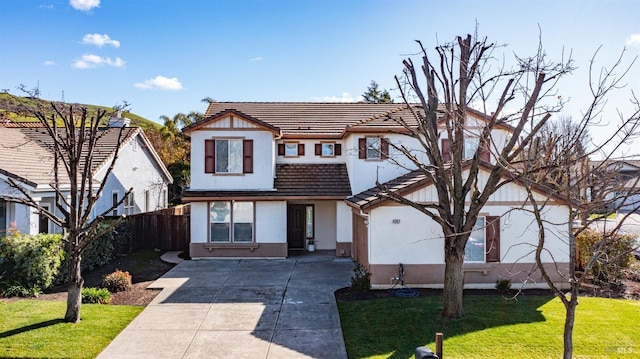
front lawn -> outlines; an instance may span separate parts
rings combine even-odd
[[[145,308],[140,306],[121,306],[90,304],[83,304],[81,308],[82,322],[78,324],[64,323],[63,319],[66,307],[66,301],[21,300],[13,302],[0,302],[0,357],[5,358],[94,358]]]
[[[445,319],[440,316],[442,298],[438,296],[411,298],[394,298],[344,302],[338,303],[344,337],[349,358],[413,358],[415,347],[425,345],[435,351],[435,332],[444,333],[443,354],[444,358],[560,358],[562,354],[562,337],[564,321],[564,308],[559,300],[550,296],[521,296],[516,300],[507,301],[500,295],[466,295],[464,303],[466,317],[457,320]],[[574,330],[574,358],[640,358],[640,301],[593,298],[580,298]]]

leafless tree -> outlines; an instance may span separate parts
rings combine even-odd
[[[418,41],[422,61],[416,65],[410,57],[403,61],[404,67],[403,75],[395,77],[400,94],[411,113],[405,118],[396,116],[391,117],[405,128],[404,133],[420,144],[419,152],[425,154],[427,161],[420,160],[415,148],[390,144],[434,182],[438,203],[417,203],[389,191],[385,194],[394,201],[414,207],[441,226],[445,240],[445,269],[442,316],[455,318],[463,316],[463,265],[466,245],[480,212],[490,198],[499,188],[515,179],[511,174],[511,169],[518,166],[524,151],[553,114],[562,108],[562,102],[554,93],[557,81],[574,70],[572,58],[556,62],[549,61],[540,45],[532,57],[515,57],[516,65],[514,69],[507,69],[503,62],[494,57],[494,51],[498,46],[475,34],[459,37],[453,42],[437,45],[433,50],[435,57]],[[492,137],[493,130],[505,126],[510,128],[511,137],[499,145]],[[484,124],[481,129],[470,131],[466,125],[471,115],[477,116],[481,113],[491,114],[483,117]],[[481,165],[488,169],[489,175],[485,182],[480,180]],[[470,157],[467,141],[471,137],[477,146]],[[441,138],[448,138],[449,148],[444,150],[440,145]],[[491,153],[491,159],[487,160],[486,153]]]
[[[91,242],[102,234],[99,225],[105,216],[121,204],[131,191],[131,189],[114,205],[96,216],[92,216],[92,212],[105,187],[108,178],[116,163],[123,138],[123,128],[118,129],[117,143],[107,164],[105,175],[101,179],[95,176],[98,165],[94,157],[99,149],[99,143],[105,132],[100,127],[101,121],[109,115],[106,110],[98,109],[93,112],[84,107],[52,102],[47,105],[43,102],[38,101],[23,104],[29,109],[29,113],[37,119],[43,130],[50,139],[50,150],[53,156],[52,178],[50,185],[55,194],[55,209],[44,208],[19,182],[10,178],[6,181],[17,192],[9,196],[3,196],[4,200],[30,206],[62,229],[62,236],[69,262],[69,269],[67,307],[64,319],[67,322],[80,322],[81,294],[84,282],[81,271],[81,260],[83,252]],[[120,109],[116,108],[113,113]]]
[[[545,137],[543,141],[535,141],[523,169],[536,168],[535,174],[529,173],[523,177],[530,184],[543,178],[549,181],[557,194],[567,198],[570,204],[567,219],[553,219],[567,225],[569,251],[569,272],[560,283],[553,281],[553,275],[541,264],[548,232],[544,230],[549,224],[542,214],[547,206],[547,200],[536,200],[528,186],[529,199],[538,229],[538,244],[535,250],[536,265],[544,280],[565,307],[564,340],[563,358],[573,358],[573,329],[580,288],[591,269],[599,261],[620,259],[604,257],[605,248],[618,239],[621,228],[628,216],[640,209],[640,202],[637,190],[640,186],[640,178],[621,178],[617,164],[626,159],[624,155],[615,157],[622,145],[630,143],[640,137],[640,103],[632,90],[630,96],[631,110],[626,114],[619,112],[617,123],[609,122],[609,126],[615,126],[615,133],[598,143],[593,142],[581,151],[576,150],[582,145],[578,136],[573,136],[569,133],[557,133]],[[623,65],[623,52],[611,68],[598,71],[595,67],[596,52],[591,62],[589,82],[592,98],[581,119],[574,126],[573,135],[599,123],[608,98],[625,86],[622,81],[635,61],[627,66]],[[580,253],[586,263],[581,271],[577,270],[576,237],[604,220],[593,213],[601,213],[605,216],[612,212],[619,212],[617,220],[607,228],[599,228],[602,237],[595,245],[592,253]],[[600,161],[589,161],[592,156],[602,157]],[[569,288],[566,294],[562,285],[568,283]]]

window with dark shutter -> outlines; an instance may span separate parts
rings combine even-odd
[[[279,145],[278,143],[278,155],[283,156],[285,155],[285,145],[284,143],[280,143]]]
[[[322,145],[321,143],[317,143],[316,145],[315,143],[315,155],[317,156],[321,156],[322,154]]]
[[[486,262],[500,262],[500,216],[487,216],[486,219],[486,246],[487,244]]]
[[[341,155],[341,144],[335,144],[335,155],[337,156]]]
[[[243,140],[243,173],[253,173],[253,140]]]
[[[305,152],[305,145],[303,143],[299,143],[298,146],[298,156],[304,156]]]
[[[489,146],[488,142],[485,142],[480,154],[480,160],[487,162],[490,162],[490,153]]]
[[[452,156],[450,147],[450,143],[448,138],[444,138],[442,139],[441,140],[441,150],[442,158],[444,162],[448,162],[452,160]]]
[[[209,140],[205,140],[205,173],[215,173],[215,140],[211,139]]]

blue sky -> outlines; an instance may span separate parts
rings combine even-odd
[[[626,45],[628,60],[640,54],[640,0],[583,1],[411,1],[277,0],[273,1],[137,0],[3,0],[0,5],[0,88],[19,95],[16,86],[39,87],[43,98],[66,101],[111,106],[126,100],[134,112],[155,121],[162,115],[172,116],[179,112],[204,111],[206,107],[200,100],[208,96],[220,101],[357,101],[371,80],[376,80],[383,88],[395,87],[393,76],[402,72],[402,59],[419,51],[414,40],[419,39],[428,46],[472,32],[477,20],[480,32],[492,41],[507,44],[506,54],[532,55],[537,48],[540,26],[544,46],[549,56],[556,59],[571,50],[579,70],[560,84],[560,94],[572,100],[564,114],[577,117],[586,98],[587,70],[590,58],[599,46],[603,46],[597,63],[609,66]],[[630,88],[640,93],[640,62],[627,79],[628,87],[611,101],[611,105],[624,108]]]

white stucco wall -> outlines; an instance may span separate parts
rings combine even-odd
[[[97,216],[112,206],[112,194],[117,191],[119,200],[130,187],[134,189],[135,213],[153,211],[157,209],[166,208],[167,192],[167,183],[149,152],[144,148],[142,140],[137,136],[121,148],[113,171],[108,179],[102,194],[95,207],[93,214]],[[101,179],[106,174],[107,165],[96,174],[96,178]],[[145,191],[148,191],[150,201],[146,207]],[[122,203],[118,209],[118,214],[125,213]]]
[[[286,243],[287,239],[287,206],[285,201],[279,201],[269,202],[255,202],[255,220],[256,242],[261,243]]]
[[[419,211],[410,207],[393,205],[378,207],[371,211],[369,219],[369,247],[371,264],[444,264],[444,242],[442,230],[438,224]],[[502,216],[500,224],[500,255],[502,263],[535,263],[534,250],[538,239],[534,216],[530,213],[511,206],[485,206],[481,212],[482,216]],[[569,260],[566,225],[561,220],[569,215],[565,206],[551,206],[545,212],[546,217],[554,220],[554,224],[547,223],[545,248],[554,256],[556,262],[565,262]],[[546,253],[542,259],[548,263],[552,260]]]
[[[336,246],[336,208],[335,201],[314,201],[315,217],[315,241],[316,249],[321,250],[335,250]]]
[[[190,225],[191,243],[207,243],[208,241],[207,234],[208,236],[208,203],[204,202],[191,202],[190,217]]]
[[[274,181],[274,137],[271,132],[264,130],[227,130],[203,129],[191,133],[191,179],[190,190],[266,190],[273,189]],[[204,140],[213,138],[240,138],[253,140],[253,173],[239,174],[213,174],[204,172]]]
[[[351,208],[346,203],[342,201],[338,201],[336,204],[336,235],[335,233],[336,242],[352,242],[352,212]]]
[[[346,157],[346,162],[349,174],[352,191],[355,194],[374,187],[377,179],[381,183],[386,182],[407,173],[411,169],[416,167],[406,157],[396,150],[390,144],[389,153],[390,160],[367,160],[358,158],[358,139],[365,137],[369,137],[369,134],[350,134],[345,140],[343,148],[343,153]],[[396,145],[403,145],[409,148],[419,148],[418,142],[407,136],[399,134],[386,134],[383,136]],[[422,160],[427,161],[423,156],[419,156]],[[391,160],[398,161],[395,163]]]

